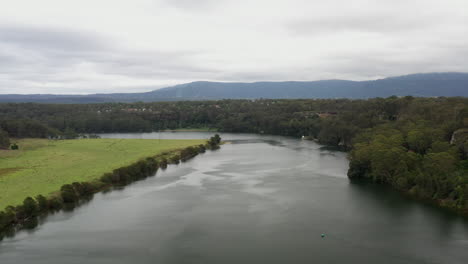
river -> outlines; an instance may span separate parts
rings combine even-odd
[[[0,243],[0,264],[41,263],[47,264],[118,263],[156,263],[169,264],[198,263],[202,264],[297,263],[378,263],[382,264],[419,263],[468,264],[468,220],[446,211],[409,199],[394,191],[378,185],[350,183],[346,176],[348,165],[345,153],[325,148],[313,142],[283,137],[246,134],[221,134],[222,138],[230,142],[216,151],[209,151],[179,165],[171,165],[164,171],[158,171],[156,175],[117,190],[96,194],[92,200],[70,212],[60,212],[49,216],[34,230],[22,231]],[[140,134],[107,134],[101,136],[115,138],[207,138],[213,134],[205,132],[165,132]]]

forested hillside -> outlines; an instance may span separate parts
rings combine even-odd
[[[214,82],[202,81],[187,83],[142,93],[131,93],[131,89],[126,93],[77,95],[65,95],[43,94],[21,95],[10,94],[0,95],[0,102],[29,102],[52,103],[94,103],[117,102],[146,102],[165,101],[198,100],[243,99],[258,99],[262,98],[275,99],[322,98],[344,98],[361,99],[378,97],[401,96],[435,97],[442,96],[448,97],[455,96],[468,96],[468,73],[427,73],[423,74],[414,74],[367,81],[333,80],[305,81],[263,82],[242,83],[238,82]]]
[[[164,129],[208,127],[228,132],[247,132],[272,134],[299,137],[304,136],[324,144],[337,146],[350,151],[350,162],[349,177],[353,179],[368,179],[378,183],[390,184],[396,188],[422,198],[431,199],[444,206],[468,212],[468,98],[438,98],[391,97],[364,100],[334,99],[300,100],[234,100],[185,102],[86,104],[71,105],[23,104],[0,104],[0,128],[11,137],[72,137],[80,133],[121,132],[137,132],[152,131]]]

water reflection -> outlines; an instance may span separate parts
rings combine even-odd
[[[20,232],[13,239],[7,238],[0,246],[0,263],[191,263],[427,263],[465,263],[468,258],[468,222],[457,216],[419,202],[407,199],[400,194],[381,186],[350,183],[346,176],[347,164],[346,153],[325,149],[313,142],[273,136],[222,134],[223,139],[231,141],[216,152],[208,152],[178,166],[171,166],[165,171],[159,171],[157,175],[135,183],[121,190],[96,194],[94,199],[70,212],[59,212],[50,216],[32,233]],[[159,137],[166,138],[172,135],[178,138],[209,138],[213,133],[196,133],[138,134],[139,138]],[[109,135],[109,137],[132,137],[136,134],[120,135]],[[328,235],[322,239],[321,233]]]

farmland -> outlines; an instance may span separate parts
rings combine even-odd
[[[102,174],[132,163],[143,158],[156,155],[162,152],[183,148],[204,143],[204,140],[162,140],[140,139],[86,139],[64,140],[30,139],[15,140],[21,148],[15,151],[9,150],[0,150],[0,210],[7,206],[20,204],[28,196],[33,197],[40,194],[46,196],[51,193],[59,190],[62,185],[73,182],[90,181],[99,178]]]

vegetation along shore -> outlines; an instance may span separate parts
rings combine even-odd
[[[122,186],[155,174],[159,168],[165,169],[168,164],[177,164],[181,161],[185,161],[209,149],[218,149],[221,140],[218,134],[208,141],[198,140],[156,140],[134,139],[86,139],[66,140],[24,139],[18,140],[19,150],[0,150],[1,159],[0,164],[0,207],[5,210],[0,211],[0,232],[37,223],[37,217],[46,213],[64,208],[70,208],[84,199],[88,199],[92,194],[112,186]]]

